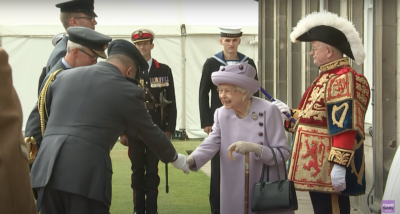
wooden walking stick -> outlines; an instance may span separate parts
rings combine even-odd
[[[245,153],[245,196],[244,194],[245,198],[244,213],[247,214],[248,214],[249,190],[249,152]],[[229,151],[229,155],[230,159],[235,160],[232,155],[232,153],[235,149],[237,147],[232,147]]]
[[[248,214],[248,210],[249,194],[249,153],[247,153],[249,152],[245,153],[245,214]]]

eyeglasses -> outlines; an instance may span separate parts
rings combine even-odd
[[[93,22],[93,20],[94,22],[96,17],[74,17],[75,19],[84,18],[89,20]]]
[[[93,60],[97,60],[98,58],[98,56],[95,57],[88,53],[82,49],[79,49],[79,50],[87,55]]]
[[[316,50],[327,47],[328,46],[323,46],[321,47],[316,47],[318,48],[312,47],[311,48],[311,53],[315,53],[315,49]]]
[[[218,95],[219,93],[220,95],[224,93],[227,95],[230,95],[234,92],[238,90],[234,89],[223,89],[217,88]]]

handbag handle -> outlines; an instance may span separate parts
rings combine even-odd
[[[264,179],[265,169],[266,167],[267,169],[267,182],[269,182],[269,166],[265,164],[263,164],[263,166],[262,173],[260,178],[259,183],[262,183]],[[276,171],[277,169],[278,180],[282,180],[280,178],[279,168],[278,170],[278,164],[275,152],[268,144],[268,148],[272,151],[273,157],[275,161]],[[282,151],[281,150],[278,146],[277,149],[281,155],[282,161],[283,162],[283,166],[285,173],[285,180],[287,180],[287,172],[285,167],[285,163]]]
[[[269,166],[264,164],[263,165],[262,173],[260,179],[260,181],[258,182],[262,183],[264,179],[265,167],[267,168],[267,183],[269,180]],[[278,175],[278,179],[280,180],[280,176],[278,168],[278,165],[275,153],[273,149],[268,145],[268,147],[271,151],[273,155],[274,161],[275,159],[275,164],[277,171]]]

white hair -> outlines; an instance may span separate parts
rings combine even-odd
[[[71,53],[74,48],[81,49],[83,49],[84,46],[81,45],[70,41],[68,41],[67,46],[67,54]]]
[[[246,94],[246,99],[252,97],[252,95],[248,89],[243,88],[239,86],[236,86],[236,90],[240,91],[244,94]]]

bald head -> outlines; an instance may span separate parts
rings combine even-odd
[[[109,55],[109,56],[106,61],[107,62],[112,64],[116,66],[120,71],[123,75],[131,78],[135,78],[138,69],[136,63],[132,59],[127,56],[123,54],[112,54],[114,55]]]

